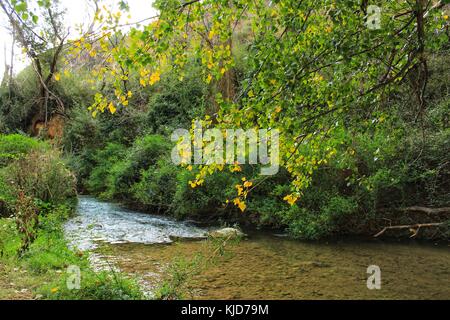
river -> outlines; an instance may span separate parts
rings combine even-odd
[[[346,240],[326,242],[300,242],[267,232],[250,232],[248,239],[227,246],[225,255],[194,276],[190,284],[191,289],[189,298],[198,299],[450,299],[450,252],[448,244],[419,243],[415,241],[391,242],[368,240]],[[100,267],[113,265],[122,271],[137,277],[146,291],[151,292],[166,274],[166,269],[176,257],[192,258],[198,253],[206,254],[212,249],[208,241],[190,241],[172,242],[173,237],[198,238],[208,230],[160,216],[145,214],[124,209],[114,204],[99,201],[90,197],[80,197],[78,212],[65,226],[66,235],[72,246],[90,252],[93,263]],[[369,290],[367,286],[367,268],[372,265],[380,267],[381,289]]]

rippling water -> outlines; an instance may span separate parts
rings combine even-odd
[[[72,246],[76,247],[81,250],[95,249],[97,246],[97,242],[103,242],[111,244],[130,243],[152,244],[161,243],[172,243],[171,237],[195,238],[203,236],[206,231],[186,223],[159,216],[141,213],[124,209],[114,204],[99,201],[90,197],[80,197],[77,212],[79,213],[65,225],[65,233]]]

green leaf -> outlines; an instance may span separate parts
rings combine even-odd
[[[27,9],[27,4],[26,2],[22,2],[17,4],[14,6],[14,8],[18,13],[25,12]]]

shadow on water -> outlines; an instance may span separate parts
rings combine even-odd
[[[252,231],[249,238],[228,249],[230,254],[194,277],[191,286],[195,288],[193,298],[206,299],[450,299],[450,251],[447,245],[436,246],[418,242],[392,242],[353,240],[337,240],[325,242],[300,242],[268,233]],[[76,217],[76,222],[71,221],[66,228],[68,237],[81,244],[91,248],[95,248],[96,234],[90,230],[101,231],[99,239],[106,243],[102,247],[121,270],[141,277],[150,288],[154,287],[164,273],[167,265],[176,257],[193,257],[195,254],[209,249],[204,241],[170,243],[169,233],[195,237],[206,231],[183,223],[160,217],[127,211],[91,198],[81,198],[80,203],[80,216]],[[381,270],[381,290],[369,290],[366,284],[368,276],[367,269],[369,265],[378,265]],[[97,219],[95,223],[107,220],[107,226],[93,227],[89,230],[79,226],[91,223],[93,218]],[[112,229],[119,229],[120,232],[109,234]],[[78,228],[73,227],[73,223],[77,224]]]

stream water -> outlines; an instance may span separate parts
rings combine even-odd
[[[450,249],[448,245],[436,245],[431,243],[364,241],[349,240],[328,242],[300,242],[265,232],[253,232],[247,239],[231,245],[226,250],[227,254],[195,276],[190,283],[191,298],[198,299],[450,299]],[[165,276],[167,267],[175,258],[182,257],[189,259],[200,253],[207,255],[211,248],[207,241],[192,241],[172,242],[173,237],[194,238],[202,236],[207,230],[163,217],[135,212],[88,197],[80,197],[78,214],[65,225],[66,235],[72,245],[82,250],[89,250],[94,263],[100,264],[106,260],[120,270],[138,277],[149,293]],[[371,265],[379,266],[381,273],[381,290],[371,290],[367,289],[367,268]]]

